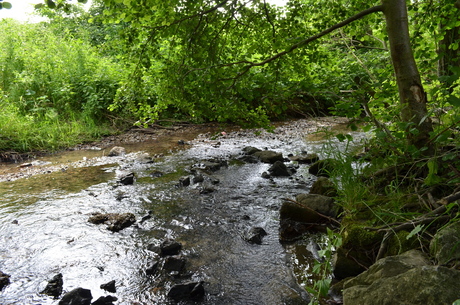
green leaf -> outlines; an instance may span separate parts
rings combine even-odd
[[[11,9],[12,7],[11,3],[7,2],[4,2],[0,4],[2,7],[2,8],[7,9]]]
[[[406,237],[407,241],[408,240],[417,234],[423,229],[424,225],[417,225]]]

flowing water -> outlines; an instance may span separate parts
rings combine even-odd
[[[146,142],[130,148],[131,153],[121,157],[102,157],[100,151],[79,151],[46,158],[48,162],[61,164],[61,170],[24,179],[0,182],[0,270],[11,276],[9,285],[0,292],[0,304],[57,304],[58,300],[40,293],[55,274],[63,273],[64,292],[79,287],[90,289],[94,299],[110,294],[119,298],[114,304],[174,304],[165,296],[173,284],[189,281],[204,281],[206,296],[200,304],[308,304],[308,297],[299,282],[299,274],[305,272],[309,264],[304,248],[295,245],[283,246],[278,239],[278,212],[283,199],[307,192],[315,178],[309,175],[307,166],[301,165],[293,176],[265,179],[260,176],[270,165],[262,163],[243,163],[234,160],[246,145],[282,152],[284,156],[304,151],[321,153],[322,142],[308,140],[307,135],[317,129],[319,125],[307,122],[288,133],[260,134],[234,131],[211,140],[208,136],[198,137],[183,149],[156,159],[154,163],[146,162],[145,153],[152,155],[153,148]],[[179,275],[147,275],[145,270],[159,257],[151,248],[168,239],[179,241],[183,246],[180,256],[186,260],[185,271]],[[209,175],[220,183],[212,185],[213,192],[202,192],[203,183],[179,186],[179,178],[190,175],[189,168],[210,159],[227,161],[228,165]],[[88,219],[94,212],[111,213],[132,212],[139,223],[115,233],[107,230],[105,226],[89,223]],[[252,227],[261,227],[268,233],[260,245],[248,243],[242,236]],[[137,179],[133,185],[117,185],[117,177],[128,172],[134,172]],[[116,293],[107,293],[99,285],[116,280]],[[90,167],[76,161],[95,157]],[[150,212],[152,217],[142,222],[138,221]],[[162,172],[161,178],[151,174]],[[62,165],[64,159],[72,163]],[[286,124],[283,130],[291,128]]]

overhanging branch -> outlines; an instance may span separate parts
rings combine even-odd
[[[383,11],[383,5],[378,5],[362,11],[355,15],[341,22],[336,24],[325,30],[317,34],[303,40],[293,45],[288,49],[284,51],[278,53],[269,58],[257,63],[255,62],[251,62],[246,66],[243,69],[235,78],[232,78],[234,81],[230,88],[233,87],[237,79],[249,71],[253,67],[262,66],[279,58],[293,51],[298,48],[318,39],[330,33],[335,30],[345,26],[370,14]],[[227,64],[225,66],[241,64],[243,62],[241,61],[233,63]],[[242,61],[246,63],[246,61]]]

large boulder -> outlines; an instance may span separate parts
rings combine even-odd
[[[430,244],[430,252],[432,256],[436,259],[438,263],[442,265],[450,263],[455,263],[460,261],[460,222],[455,222],[439,230],[435,235]]]
[[[370,269],[355,278],[344,283],[343,298],[344,305],[389,305],[396,304],[405,305],[420,304],[427,305],[452,304],[455,300],[460,299],[460,291],[457,286],[460,280],[460,273],[459,271],[439,266],[430,266],[428,261],[420,251],[412,250],[401,255],[388,257],[380,260],[369,268]]]

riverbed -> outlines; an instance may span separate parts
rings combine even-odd
[[[289,154],[314,153],[327,157],[323,146],[328,145],[328,151],[341,149],[340,143],[327,141],[325,135],[338,131],[352,134],[358,141],[363,135],[344,130],[346,121],[338,118],[300,120],[277,124],[273,133],[262,130],[246,130],[216,126],[190,131],[179,131],[143,140],[122,143],[114,141],[104,145],[92,144],[77,150],[69,151],[18,164],[1,165],[0,173],[0,271],[10,275],[10,284],[0,292],[0,304],[57,304],[58,300],[40,293],[55,274],[62,273],[64,293],[78,287],[90,289],[94,300],[101,296],[112,295],[117,297],[115,304],[176,304],[166,295],[173,285],[190,281],[203,283],[205,295],[199,304],[308,304],[309,298],[303,287],[308,281],[307,270],[313,259],[300,244],[284,245],[278,241],[278,212],[283,199],[307,192],[316,178],[308,173],[308,165],[286,162],[296,168],[296,173],[289,177],[262,178],[262,174],[268,170],[270,164],[241,162],[242,148],[249,146],[281,152],[286,158]],[[165,260],[154,249],[166,240],[174,240],[183,246],[178,256],[186,263],[180,272],[150,274],[146,271],[153,263]],[[93,213],[129,213],[135,214],[136,223],[118,232],[109,231],[105,226],[87,222]],[[260,244],[248,242],[244,235],[253,228],[262,228],[267,233]],[[125,147],[127,153],[114,157],[107,156],[109,149],[116,145]],[[133,172],[136,178],[133,184],[125,185],[118,182],[120,177]],[[108,293],[99,286],[112,280],[116,280],[116,293]],[[202,167],[207,162],[222,164],[217,170],[210,171]],[[193,182],[197,169],[205,179],[201,182]],[[187,177],[193,180],[189,185],[180,182]]]

